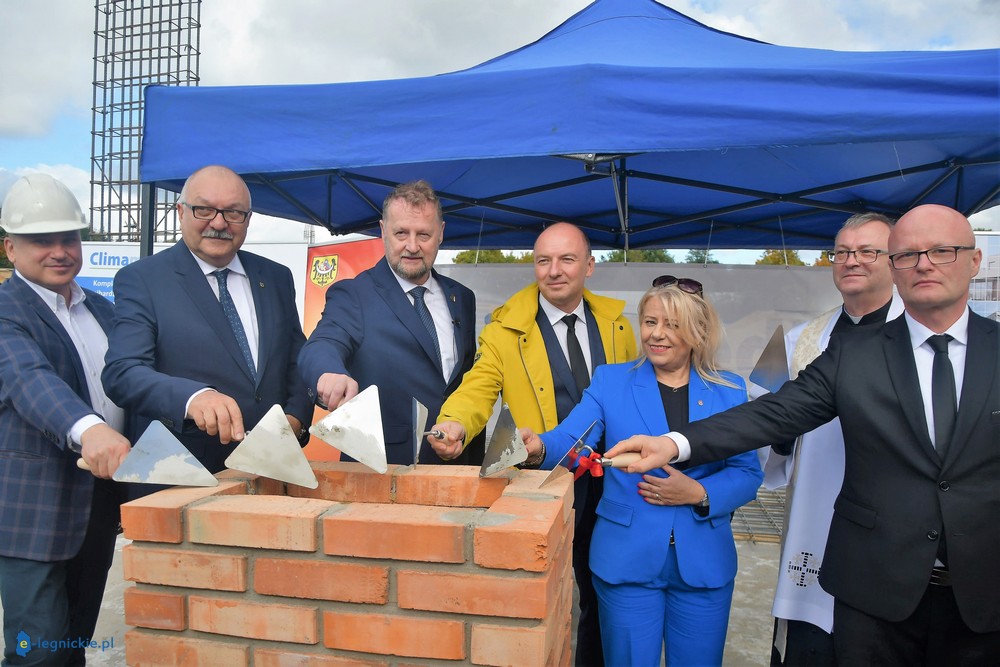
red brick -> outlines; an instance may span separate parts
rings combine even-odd
[[[186,512],[188,540],[197,543],[300,551],[315,551],[317,543],[317,518],[332,507],[333,503],[315,499],[268,496],[241,496],[233,497],[214,498]]]
[[[323,613],[324,645],[330,648],[397,656],[451,660],[465,660],[465,624],[457,620],[371,614],[351,614],[328,611]]]
[[[203,499],[221,495],[233,495],[245,493],[246,484],[238,481],[220,482],[218,487],[174,487],[131,501],[121,506],[121,519],[126,539],[141,541],[179,543],[183,541],[182,511],[186,506]]]
[[[326,554],[359,557],[458,563],[465,562],[464,545],[465,524],[457,519],[473,517],[456,517],[453,511],[443,508],[409,505],[359,504],[345,505],[343,511],[331,513],[323,518],[323,547]]]
[[[286,650],[264,649],[255,649],[254,654],[254,667],[388,667],[389,663],[385,661],[375,661],[315,653],[291,653]]]
[[[445,466],[428,465],[400,469],[396,477],[396,493],[395,502],[401,504],[488,508],[500,497],[510,480],[507,476],[492,478],[479,478],[479,467],[471,466]]]
[[[125,662],[129,665],[147,667],[170,666],[197,667],[245,667],[249,666],[250,652],[249,647],[243,644],[207,640],[169,634],[152,633],[144,630],[131,630],[125,633]]]
[[[397,466],[390,466],[387,474],[380,474],[362,464],[354,462],[334,462],[312,462],[312,466],[318,482],[317,489],[311,489],[291,484],[287,486],[288,496],[316,498],[330,501],[343,502],[392,503],[393,472]]]
[[[389,571],[388,567],[340,562],[330,562],[295,559],[257,558],[254,563],[254,590],[260,594],[312,599],[334,600],[343,602],[385,604],[388,598],[388,577]]]
[[[546,629],[540,625],[532,627],[474,624],[472,628],[471,653],[471,663],[478,665],[485,665],[501,667],[521,667],[544,666],[546,655]]]
[[[235,554],[223,554],[176,549],[165,549],[134,543],[125,546],[122,551],[123,574],[126,580],[147,583],[183,587],[233,591],[245,591],[247,587],[247,557]]]
[[[511,496],[523,498],[542,500],[556,498],[560,499],[562,503],[564,521],[569,521],[573,511],[574,493],[574,487],[572,475],[561,475],[543,487],[539,486],[550,471],[524,470],[512,478],[510,484],[504,489],[503,496]]]
[[[213,598],[191,595],[188,609],[189,627],[193,630],[240,637],[305,644],[314,644],[319,642],[317,607],[248,602],[238,598]]]
[[[502,496],[488,511],[474,531],[474,563],[488,568],[540,572],[549,568],[565,532],[573,529],[573,521],[563,521],[563,504],[559,498],[529,498],[514,496]]]
[[[533,619],[543,619],[561,588],[559,576],[553,572],[543,576],[492,576],[477,574],[455,574],[440,572],[424,572],[404,570],[397,572],[397,592],[398,606],[402,608],[453,613]]]
[[[185,596],[179,594],[164,592],[162,590],[131,587],[124,591],[124,617],[127,625],[157,629],[181,631],[186,629]]]
[[[231,481],[243,481],[246,485],[246,495],[277,495],[282,496],[286,495],[285,482],[242,471],[228,469],[216,474],[217,479]]]

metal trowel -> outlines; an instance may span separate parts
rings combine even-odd
[[[153,421],[134,445],[112,477],[114,481],[166,485],[210,487],[218,485],[218,481],[183,445],[160,421]]]
[[[772,336],[762,352],[755,366],[749,375],[750,381],[772,393],[776,392],[789,379],[788,364],[784,339],[783,327],[779,324]]]
[[[377,385],[372,385],[316,423],[309,430],[312,435],[379,473],[385,473],[388,469],[378,390]]]
[[[412,401],[413,426],[414,436],[414,454],[413,458],[414,464],[419,464],[419,455],[423,439],[426,434],[424,431],[428,416],[428,409],[414,397]]]
[[[318,488],[318,481],[280,405],[275,404],[263,417],[225,461],[228,468],[298,485],[310,489]]]
[[[482,466],[479,473],[479,477],[487,477],[500,473],[509,468],[524,462],[528,457],[528,453],[507,404],[503,403],[490,440],[486,449]]]

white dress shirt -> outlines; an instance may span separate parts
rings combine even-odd
[[[97,319],[84,303],[87,296],[76,282],[70,283],[71,295],[69,305],[62,296],[27,279],[17,273],[39,296],[52,311],[70,338],[78,354],[85,373],[87,387],[92,408],[99,415],[87,415],[73,424],[68,435],[71,442],[80,445],[82,434],[91,427],[102,422],[121,433],[124,427],[124,412],[106,396],[101,381],[101,375],[108,346],[107,336]]]

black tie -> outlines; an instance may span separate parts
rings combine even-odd
[[[414,307],[421,321],[429,333],[433,343],[437,358],[439,369],[442,364],[439,342],[434,321],[424,301],[424,295],[426,288],[422,286],[413,287],[409,292],[414,300]]]
[[[575,333],[575,324],[578,318],[576,314],[570,314],[563,317],[562,320],[567,326],[567,349],[569,358],[570,368],[580,394],[589,386],[590,381],[590,377],[585,357],[579,341]]]
[[[931,335],[926,341],[935,351],[932,369],[932,403],[935,431],[935,447],[939,455],[943,459],[950,441],[954,427],[957,411],[957,403],[954,371],[948,353],[948,343],[953,339],[949,334]]]

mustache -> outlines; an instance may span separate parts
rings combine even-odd
[[[211,228],[207,228],[202,233],[203,238],[231,240],[235,237],[226,229],[219,230]]]

